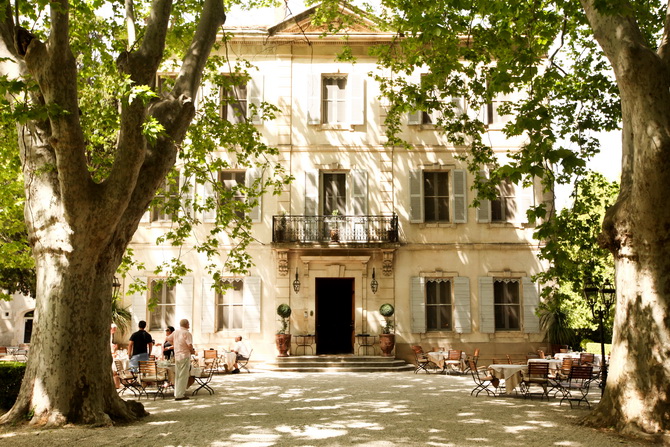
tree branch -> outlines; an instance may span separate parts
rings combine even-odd
[[[201,14],[199,23],[191,44],[184,58],[180,72],[177,78],[172,92],[175,97],[179,97],[183,95],[193,99],[196,95],[201,81],[203,69],[208,58],[212,47],[215,43],[218,30],[225,22],[226,18],[223,2],[223,0],[206,0]]]
[[[670,52],[668,47],[670,46],[670,5],[666,5],[666,13],[664,25],[664,30],[660,42],[658,53],[661,58],[666,65],[670,62]]]

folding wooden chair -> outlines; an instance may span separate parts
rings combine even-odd
[[[203,351],[203,357],[204,365],[205,369],[210,369],[214,370],[218,372],[218,351],[211,349]]]
[[[528,363],[528,371],[524,376],[521,383],[522,385],[521,389],[525,397],[531,397],[531,385],[537,385],[542,387],[543,391],[541,395],[541,399],[545,397],[549,398],[548,393],[549,377],[548,379],[549,371],[549,363]]]
[[[414,372],[416,375],[419,371],[423,371],[430,375],[429,367],[434,373],[438,369],[438,365],[431,361],[423,350],[422,346],[416,345],[410,346],[414,352],[415,356],[416,366]]]
[[[209,386],[215,369],[210,367],[210,368],[204,367],[206,368],[199,369],[199,374],[194,375],[195,382],[200,386],[193,391],[192,395],[196,395],[201,389],[206,389],[210,395],[214,394],[214,390]]]
[[[164,399],[164,388],[168,381],[166,372],[159,372],[155,361],[139,361],[139,382],[143,393],[148,397],[148,388],[155,387],[154,401],[159,394]]]
[[[247,357],[239,355],[238,353],[237,357],[238,369],[240,370],[245,369],[249,373],[251,372],[248,368],[248,363],[253,352],[253,348]]]
[[[496,389],[500,379],[498,379],[489,374],[485,375],[481,375],[479,370],[474,362],[471,359],[468,364],[473,380],[476,384],[475,388],[471,392],[471,396],[474,394],[476,398],[483,390],[489,395],[495,396],[496,392],[495,387]]]
[[[572,365],[568,380],[560,383],[563,396],[560,403],[561,405],[564,400],[569,400],[572,409],[572,402],[574,401],[578,402],[579,407],[584,401],[590,409],[590,404],[587,399],[588,394],[591,381],[593,380],[593,366],[588,366]],[[581,396],[573,396],[571,391],[579,391]]]
[[[444,369],[445,373],[449,371],[462,373],[465,369],[464,364],[462,357],[462,350],[448,350],[447,357],[444,364]]]
[[[120,360],[115,360],[115,364],[118,377],[119,377],[119,381],[122,386],[117,393],[122,396],[125,391],[130,390],[135,397],[142,392],[141,387],[134,373],[130,370],[123,368],[123,362]]]

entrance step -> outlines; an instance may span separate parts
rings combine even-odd
[[[300,372],[401,372],[414,370],[414,365],[408,364],[403,360],[396,359],[391,357],[373,356],[335,355],[319,355],[317,356],[300,356],[278,357],[273,361],[264,363],[266,368],[273,371]]]

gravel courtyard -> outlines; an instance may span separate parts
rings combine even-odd
[[[472,379],[468,376],[449,376],[406,373],[359,374],[345,373],[286,373],[260,372],[252,370],[252,374],[218,375],[211,382],[216,394],[200,393],[189,400],[177,402],[170,397],[163,400],[141,399],[151,415],[135,424],[105,428],[90,429],[71,427],[55,430],[33,430],[22,428],[0,428],[0,444],[14,447],[31,446],[242,446],[251,447],[280,446],[552,446],[590,447],[619,445],[643,446],[648,444],[619,437],[612,433],[579,426],[576,422],[589,411],[584,407],[571,409],[567,401],[559,407],[559,399],[544,400],[515,397],[471,397]],[[596,403],[600,391],[591,389],[590,400]]]

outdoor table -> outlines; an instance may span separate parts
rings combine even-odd
[[[303,335],[294,335],[297,347],[296,348],[296,355],[299,348],[303,348],[303,355],[307,354],[306,353],[306,348],[310,347],[310,351],[313,355],[313,349],[312,345],[314,344],[315,339],[315,335],[309,334],[305,334]]]
[[[356,342],[359,344],[357,354],[360,355],[361,348],[365,349],[364,350],[364,354],[367,355],[367,349],[372,347],[374,355],[374,346],[377,342],[377,336],[368,334],[356,334]]]
[[[505,394],[511,394],[514,389],[519,386],[522,380],[521,373],[527,371],[527,365],[505,364],[492,364],[487,367],[491,371],[493,376],[499,379],[503,379],[505,382],[505,388],[504,390]]]
[[[446,366],[451,365],[457,365],[460,371],[465,371],[465,360],[467,359],[467,355],[464,350],[462,351],[460,360],[448,360],[448,351],[434,351],[426,353],[427,357],[441,369],[445,370]]]
[[[562,365],[562,360],[552,359],[528,359],[527,364],[534,363],[545,363],[549,364],[549,370],[553,372],[559,371]]]

